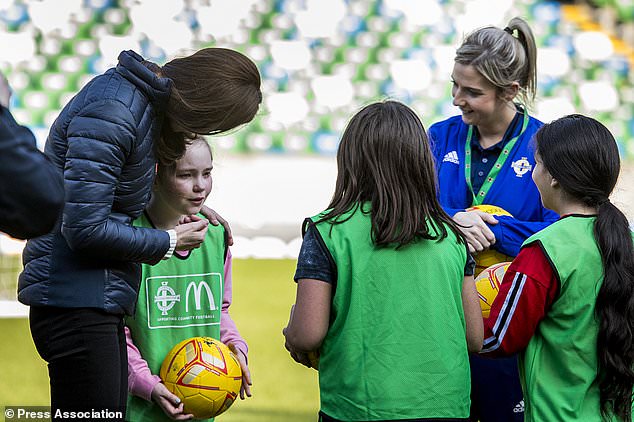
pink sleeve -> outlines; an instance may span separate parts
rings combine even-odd
[[[226,344],[232,343],[247,357],[248,351],[248,347],[246,343],[239,333],[236,325],[229,314],[229,310],[232,300],[232,256],[230,250],[228,250],[224,270],[224,289],[222,309],[221,313],[220,340]]]
[[[128,327],[125,327],[125,331],[128,357],[128,390],[130,394],[140,397],[151,402],[151,395],[153,388],[162,381],[157,375],[153,375],[150,370],[147,363],[141,355],[139,350],[134,344]]]

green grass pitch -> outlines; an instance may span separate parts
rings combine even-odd
[[[286,422],[316,421],[319,406],[317,372],[294,363],[285,349],[281,331],[287,322],[290,308],[295,298],[295,286],[292,280],[295,267],[295,260],[234,260],[234,302],[231,309],[232,316],[249,345],[249,363],[254,385],[252,389],[253,397],[243,401],[238,400],[228,412],[217,418],[217,422],[263,422],[267,421]],[[38,355],[31,339],[27,319],[0,319],[0,332],[4,334],[0,346],[0,408],[7,405],[49,406],[49,391],[46,364]]]

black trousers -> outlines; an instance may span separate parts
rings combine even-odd
[[[53,420],[124,420],[127,395],[127,353],[123,320],[123,316],[110,314],[98,309],[81,308],[30,307],[30,325],[32,337],[39,354],[48,364],[51,395],[51,409]]]
[[[492,358],[480,356],[476,353],[470,355],[471,379],[471,421],[492,422],[524,422],[524,405],[522,388],[520,381],[517,356],[502,358]]]

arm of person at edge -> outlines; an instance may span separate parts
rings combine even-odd
[[[134,117],[126,106],[115,100],[101,100],[89,104],[77,113],[68,124],[65,135],[67,139],[67,150],[65,158],[64,184],[66,200],[62,217],[61,231],[69,246],[73,250],[107,259],[153,264],[157,263],[163,258],[170,247],[170,236],[165,230],[132,227],[129,223],[129,215],[112,212],[116,188],[119,183],[128,152],[135,148],[137,130]]]
[[[282,330],[285,337],[285,346],[295,361],[308,367],[314,367],[310,356],[318,351],[328,331],[332,293],[332,284],[324,281],[313,279],[299,279],[298,284],[295,304],[291,307],[291,311],[287,327]]]
[[[506,271],[497,296],[492,305],[489,317],[484,320],[484,344],[480,353],[486,356],[509,356],[525,349],[536,330],[539,323],[545,316],[558,294],[559,285],[552,267],[538,243],[533,243],[523,248]]]
[[[64,192],[61,174],[42,152],[37,149],[34,136],[29,129],[17,123],[8,109],[11,95],[11,91],[5,77],[0,72],[0,156],[2,161],[0,167],[0,230],[15,238],[26,239],[43,235],[51,231],[60,216],[64,202]]]

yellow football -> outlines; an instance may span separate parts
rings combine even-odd
[[[183,341],[174,346],[163,361],[160,371],[160,377],[167,388],[181,399],[184,405],[184,412],[193,414],[196,419],[207,419],[218,415],[226,411],[236,399],[240,391],[242,379],[242,373],[238,359],[228,347],[218,340],[208,337],[194,337]]]
[[[475,283],[479,298],[483,317],[488,318],[489,316],[491,307],[495,299],[499,292],[500,285],[503,279],[504,275],[510,264],[510,262],[501,262],[493,265],[487,268],[478,275],[475,279]]]

